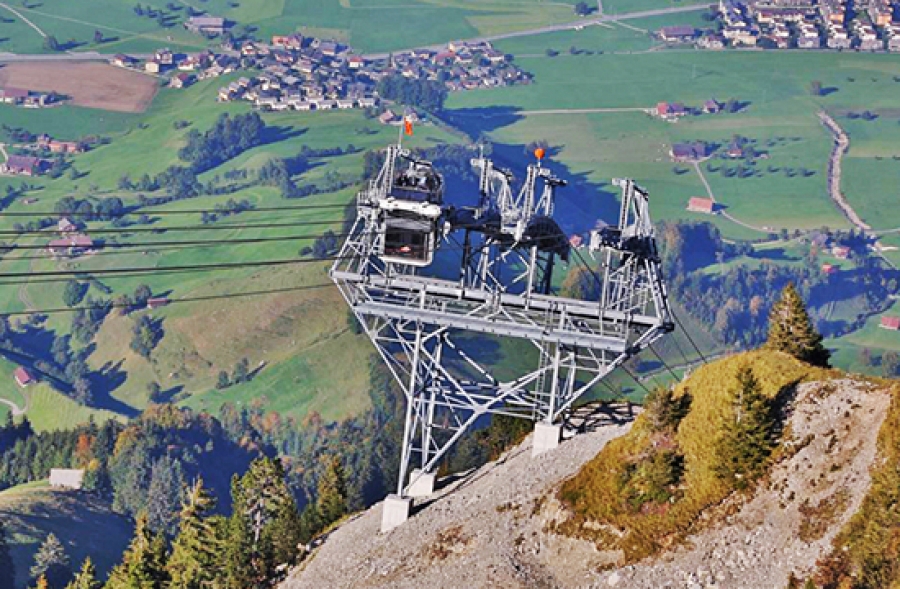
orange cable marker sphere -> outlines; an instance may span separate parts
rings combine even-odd
[[[545,155],[545,150],[542,148],[536,148],[534,152],[535,157],[539,160],[543,159]]]

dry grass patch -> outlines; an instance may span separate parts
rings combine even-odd
[[[138,113],[147,110],[159,87],[159,80],[150,76],[99,62],[79,62],[61,61],[57,62],[36,62],[11,63],[0,66],[0,87],[6,86],[46,92],[52,91],[70,97],[72,105],[113,111]]]

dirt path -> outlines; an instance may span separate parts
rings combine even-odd
[[[863,221],[847,201],[841,189],[842,158],[849,148],[850,139],[836,121],[823,111],[819,111],[818,116],[821,122],[830,132],[834,138],[834,147],[830,157],[828,171],[828,187],[829,195],[848,220],[858,228],[866,232],[870,231],[871,227]]]
[[[21,415],[25,413],[26,409],[25,408],[21,408],[13,402],[9,400],[4,398],[0,398],[0,404],[4,404],[10,407],[13,416],[16,417]]]
[[[0,2],[0,7],[4,8],[16,16],[26,24],[37,32],[41,37],[46,38],[47,34],[41,29],[17,10],[5,3]]]
[[[618,113],[637,112],[649,113],[653,110],[651,108],[635,107],[620,107],[618,108],[595,108],[571,109],[526,110],[514,114],[526,116],[545,115],[561,115],[584,114]]]
[[[717,212],[723,217],[745,228],[762,233],[768,234],[772,233],[771,231],[745,222],[738,219],[723,209]],[[717,204],[721,204],[716,198],[700,166],[700,162],[694,161],[692,164],[706,190],[710,200]]]

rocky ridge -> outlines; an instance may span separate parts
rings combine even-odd
[[[529,440],[477,471],[449,481],[432,496],[419,501],[409,522],[386,534],[379,534],[381,504],[355,517],[333,532],[308,560],[282,584],[282,589],[317,587],[351,588],[490,587],[773,588],[783,589],[791,572],[801,577],[812,573],[816,560],[827,553],[834,535],[858,508],[870,484],[869,468],[875,459],[877,434],[890,402],[890,396],[872,384],[847,378],[841,380],[799,385],[786,436],[784,456],[748,500],[726,506],[732,514],[694,536],[674,551],[632,566],[616,568],[621,554],[598,550],[593,543],[551,533],[552,524],[566,518],[566,512],[554,497],[558,484],[574,474],[610,440],[627,432],[630,425],[621,419],[600,419],[600,425],[565,441],[559,448],[532,459]],[[584,419],[581,426],[597,425],[592,419]]]

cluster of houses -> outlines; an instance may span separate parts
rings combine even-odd
[[[55,258],[71,258],[91,254],[95,250],[95,245],[92,239],[81,231],[80,227],[67,218],[62,218],[58,223],[57,228],[61,238],[50,241],[48,245],[48,252]]]
[[[713,98],[707,100],[699,107],[688,107],[680,102],[659,102],[654,109],[647,111],[659,118],[671,122],[676,122],[681,118],[688,115],[715,114],[722,112],[726,105]]]
[[[142,62],[137,58],[124,54],[117,54],[109,60],[110,64],[119,67],[140,70],[153,75],[168,76],[168,86],[174,88],[184,88],[199,80],[216,77],[234,72],[241,67],[240,60],[236,57],[226,54],[217,54],[209,50],[193,55],[177,54],[167,48],[157,50],[150,58]]]
[[[59,96],[53,93],[35,91],[7,86],[0,89],[0,103],[29,108],[39,108],[51,105],[59,101]]]
[[[438,81],[450,91],[502,86],[526,82],[530,78],[510,62],[506,55],[496,50],[487,42],[469,43],[461,42],[451,43],[442,51],[424,49],[395,53],[385,59],[371,60],[354,53],[350,47],[335,42],[293,34],[273,37],[270,44],[246,42],[239,48],[244,62],[251,60],[259,73],[251,78],[242,78],[219,89],[219,101],[245,100],[264,110],[319,110],[377,107],[379,100],[376,90],[378,82],[388,76],[401,75],[410,79]]]
[[[900,21],[897,17],[898,9],[893,0],[720,0],[718,9],[722,23],[722,32],[709,34],[698,38],[698,45],[709,48],[720,48],[726,45],[737,46],[763,46],[772,48],[829,49],[857,49],[863,51],[900,51]]]

